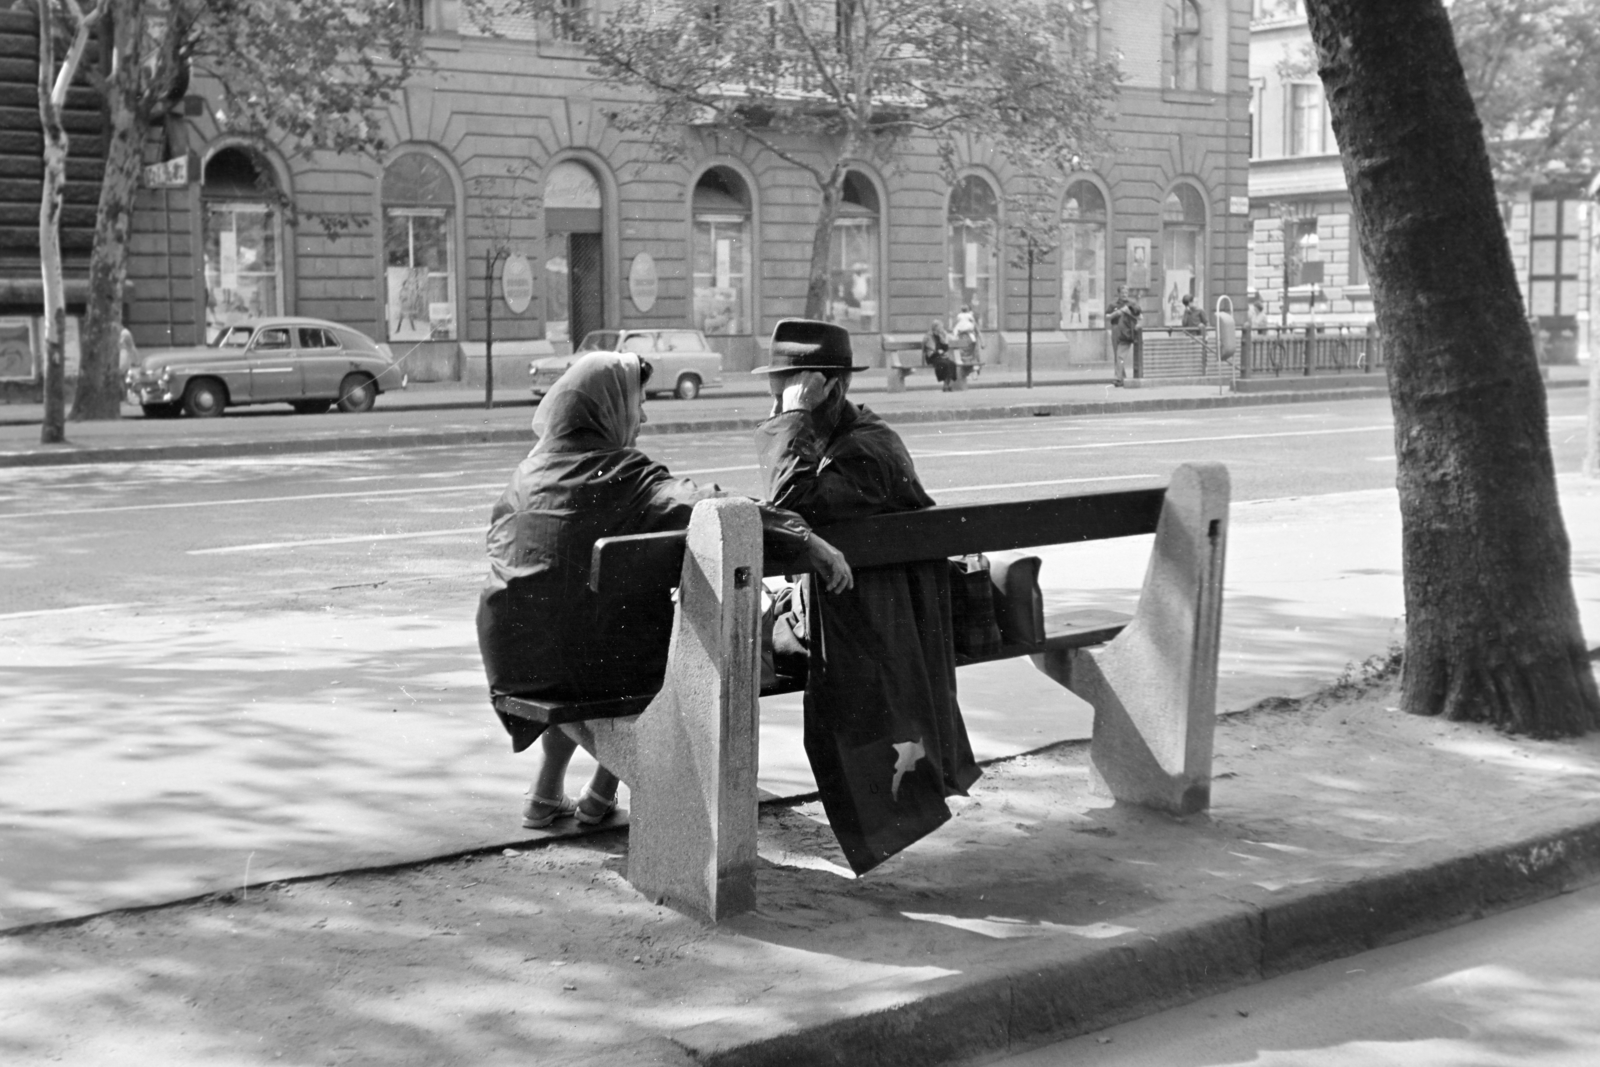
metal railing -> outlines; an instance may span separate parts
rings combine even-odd
[[[1245,328],[1240,333],[1239,377],[1244,378],[1263,376],[1351,374],[1376,372],[1383,369],[1383,346],[1375,328],[1343,324]]]

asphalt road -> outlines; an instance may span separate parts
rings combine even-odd
[[[482,571],[482,538],[488,510],[523,453],[522,446],[486,445],[222,460],[11,469],[0,483],[0,566],[7,574],[0,616],[118,604],[166,604],[222,598],[232,603],[299,590],[329,591],[474,578]],[[1389,487],[1394,477],[1392,423],[1386,399],[1168,413],[906,425],[902,430],[927,489],[941,503],[976,502],[1158,484],[1182,461],[1215,460],[1229,465],[1235,502]],[[755,495],[761,490],[748,433],[647,437],[645,447],[675,472]],[[1558,470],[1575,470],[1581,461],[1585,398],[1575,390],[1551,394],[1551,426]]]
[[[1228,993],[999,1062],[1011,1067],[1218,1067],[1247,1064],[1256,1067],[1593,1067],[1600,1059],[1600,886],[1591,889]]]

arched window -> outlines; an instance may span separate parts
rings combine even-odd
[[[948,208],[947,319],[952,321],[963,307],[970,308],[981,332],[995,329],[999,323],[998,290],[998,254],[999,204],[993,187],[981,177],[971,175],[961,180],[951,191]]]
[[[1167,325],[1182,325],[1182,296],[1189,295],[1203,303],[1205,254],[1206,208],[1202,194],[1191,185],[1179,183],[1165,198],[1162,208],[1162,275],[1161,286],[1163,315]]]
[[[751,334],[751,287],[750,282],[751,202],[744,180],[728,167],[714,167],[703,174],[696,184],[693,196],[693,324],[709,335]]]
[[[1062,239],[1062,285],[1060,325],[1062,329],[1103,329],[1106,303],[1106,240],[1108,216],[1104,195],[1095,183],[1080,180],[1069,185],[1063,208]]]
[[[387,336],[395,341],[452,340],[456,337],[456,280],[454,253],[455,188],[443,165],[424,152],[406,152],[385,167],[382,186]]]
[[[1170,0],[1165,14],[1169,33],[1166,59],[1169,88],[1194,91],[1201,89],[1201,46],[1202,30],[1200,9],[1196,0]]]
[[[205,164],[202,191],[204,206],[204,267],[206,290],[206,337],[209,342],[225,327],[239,321],[284,313],[281,218],[277,185],[272,167],[260,154],[246,147],[230,146],[217,151]]]
[[[556,164],[546,177],[544,198],[547,304],[546,337],[552,341],[572,341],[576,347],[588,332],[606,327],[605,319],[602,188],[594,172],[583,164],[568,160]]]
[[[826,318],[852,330],[875,331],[879,329],[880,301],[879,238],[880,207],[876,189],[864,175],[852,171],[846,175],[839,213],[834,225],[829,252],[830,284]]]

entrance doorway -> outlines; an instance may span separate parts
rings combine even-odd
[[[591,330],[604,328],[602,241],[600,233],[570,233],[567,240],[568,248],[570,308],[570,334],[575,346]]]
[[[545,181],[544,208],[546,230],[547,340],[570,341],[574,349],[590,330],[606,328],[604,249],[601,183],[588,167],[573,161],[563,161],[552,168]]]

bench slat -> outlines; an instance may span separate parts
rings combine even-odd
[[[985,504],[940,506],[924,510],[880,515],[821,528],[817,532],[841,551],[855,568],[922,561],[979,552],[998,551],[1154,533],[1166,490],[1153,488]],[[681,573],[685,534],[677,531],[600,539],[592,549],[590,589],[616,595],[659,594],[676,585]],[[802,573],[809,569],[804,561],[769,553],[763,569],[766,576]]]
[[[1104,643],[1119,634],[1132,617],[1122,613],[1098,609],[1077,609],[1052,613],[1046,616],[1046,639],[1040,647],[1006,646],[991,655],[976,657],[957,657],[958,666],[1003,660],[1048,651],[1088,647]],[[640,714],[656,694],[640,694],[624,697],[586,702],[561,702],[502,696],[494,700],[494,707],[503,713],[552,726],[595,719],[618,718]],[[761,690],[761,696],[771,696],[800,691],[802,687],[781,679],[779,685]]]

